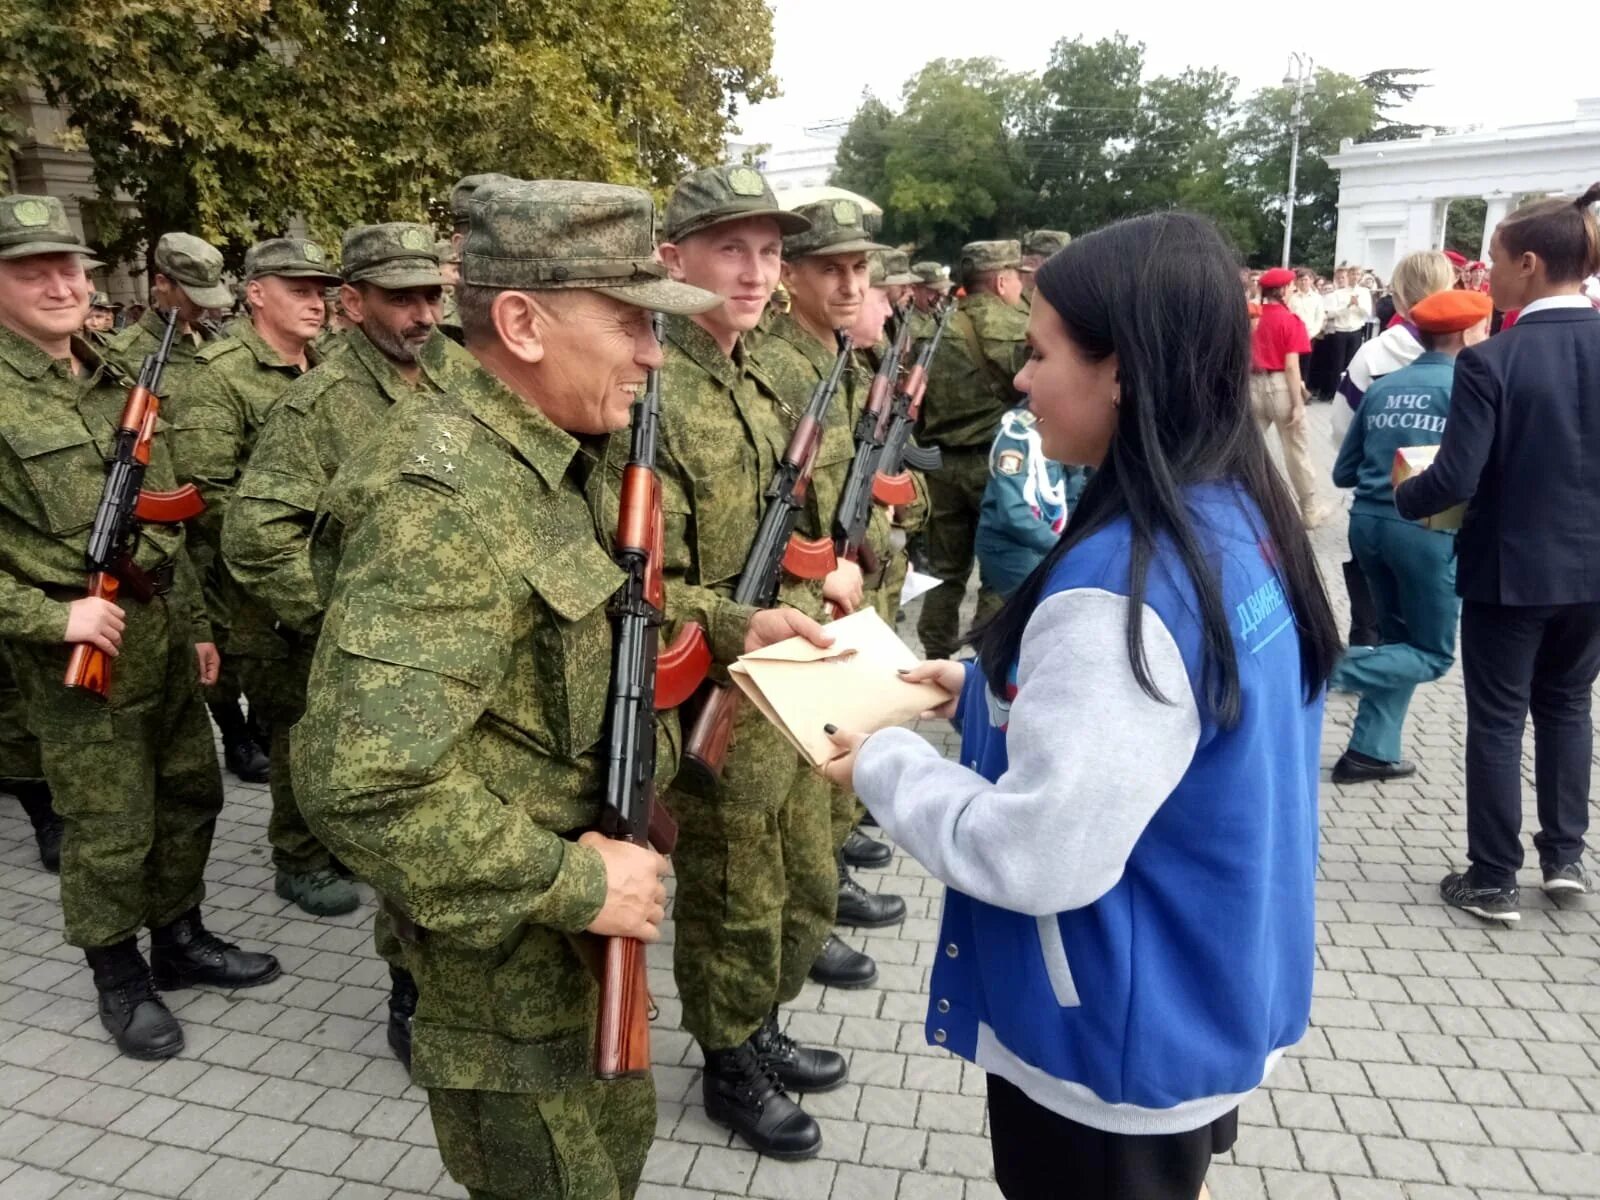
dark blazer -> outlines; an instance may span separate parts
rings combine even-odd
[[[1457,543],[1457,592],[1463,599],[1518,607],[1600,602],[1600,311],[1576,307],[1538,311],[1458,357],[1448,422],[1436,460],[1426,472],[1395,489],[1395,504],[1401,515],[1414,520],[1469,502]]]

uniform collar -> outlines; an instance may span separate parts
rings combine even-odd
[[[379,350],[363,330],[358,327],[345,334],[344,344],[350,353],[372,377],[378,387],[392,403],[415,390],[415,386],[400,372],[397,365]],[[442,361],[442,348],[435,344],[446,340],[437,330],[424,345],[418,359],[418,365],[431,382],[437,382],[437,373]]]
[[[1593,302],[1586,295],[1578,294],[1547,296],[1530,303],[1523,308],[1518,317],[1519,322],[1528,316],[1539,312],[1564,309],[1578,309],[1593,308]]]
[[[238,322],[234,337],[247,347],[260,365],[279,370],[299,373],[299,368],[285,361],[273,347],[257,332],[252,321],[246,318]],[[314,346],[308,342],[305,353],[309,369],[319,365],[321,360]]]
[[[64,378],[71,378],[86,385],[92,382],[104,369],[104,360],[96,348],[86,339],[76,335],[71,338],[71,351],[85,369],[82,375],[73,377],[65,361],[54,358],[28,339],[0,325],[0,357],[26,379],[33,380],[41,378],[55,368]]]
[[[576,438],[555,426],[541,412],[525,403],[468,351],[443,338],[444,346],[437,378],[449,395],[461,402],[479,423],[485,425],[516,451],[553,490],[560,484],[581,446]]]
[[[688,317],[673,316],[666,319],[666,339],[722,386],[731,388],[737,384],[741,364],[738,360],[742,358],[742,342],[736,343],[733,358],[724,353],[714,338],[703,328]]]
[[[767,335],[783,340],[802,353],[815,369],[825,377],[831,369],[837,353],[820,342],[789,313],[780,313],[774,319]]]

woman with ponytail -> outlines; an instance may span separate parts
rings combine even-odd
[[[986,1070],[997,1184],[1008,1199],[1196,1200],[1211,1156],[1233,1144],[1239,1105],[1306,1030],[1311,997],[1318,771],[1324,683],[1340,650],[1336,628],[1301,520],[1250,413],[1250,333],[1234,259],[1208,220],[1171,212],[1122,222],[1074,241],[1039,269],[1028,331],[1033,358],[1017,376],[1050,459],[1096,469],[1061,538],[978,637],[976,663],[926,662],[909,672],[960,696],[946,708],[963,733],[960,762],[946,761],[919,735],[891,728],[866,739],[830,728],[845,754],[828,773],[856,789],[889,833],[948,887],[927,1023],[927,1038]]]
[[[1600,670],[1600,316],[1582,290],[1586,278],[1600,271],[1599,182],[1575,200],[1560,198],[1529,203],[1502,221],[1491,238],[1490,290],[1496,309],[1521,312],[1515,325],[1458,356],[1448,424],[1432,468],[1395,489],[1395,504],[1402,516],[1418,520],[1465,501],[1468,507],[1456,542],[1458,595],[1462,598],[1461,647],[1467,710],[1466,767],[1467,871],[1448,874],[1439,886],[1446,902],[1487,920],[1510,922],[1520,918],[1517,872],[1523,865],[1521,747],[1530,709],[1535,729],[1535,784],[1540,831],[1533,837],[1546,893],[1578,895],[1589,887],[1582,859],[1588,816],[1592,748],[1591,691]]]

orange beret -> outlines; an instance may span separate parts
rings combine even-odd
[[[1260,275],[1259,284],[1263,289],[1269,289],[1288,286],[1294,282],[1295,278],[1294,272],[1286,268],[1279,268],[1268,269]]]
[[[1409,318],[1420,330],[1431,333],[1450,333],[1463,331],[1489,318],[1493,311],[1493,303],[1489,295],[1476,291],[1453,289],[1431,294],[1409,309]]]

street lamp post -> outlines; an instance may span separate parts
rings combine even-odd
[[[1304,97],[1313,77],[1314,64],[1311,57],[1297,52],[1290,52],[1290,73],[1286,73],[1283,84],[1294,89],[1291,117],[1292,139],[1288,181],[1285,197],[1285,225],[1281,266],[1289,268],[1295,204],[1300,132]]]

